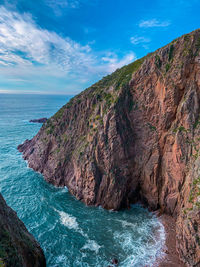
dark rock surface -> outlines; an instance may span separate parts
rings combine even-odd
[[[114,258],[112,260],[112,264],[117,265],[118,265],[118,259]]]
[[[38,119],[33,119],[28,122],[37,123],[44,123],[49,119],[45,118],[42,118]]]
[[[31,168],[42,173],[47,181],[57,186],[67,186],[70,192],[88,205],[100,205],[105,208],[117,210],[139,201],[145,204],[152,210],[160,209],[161,213],[166,213],[177,219],[177,248],[182,260],[191,266],[200,266],[200,234],[199,230],[200,192],[200,99],[200,29],[176,39],[171,43],[153,53],[122,68],[104,78],[71,100],[43,125],[39,132],[32,140],[28,140],[18,147]]]
[[[23,223],[19,219],[15,211],[8,207],[5,201],[0,194],[0,266],[5,267],[45,267],[46,263],[45,258],[43,252],[38,243],[34,238],[27,230]]]

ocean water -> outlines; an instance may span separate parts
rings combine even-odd
[[[22,143],[26,139],[32,138],[38,131],[42,124],[30,123],[28,120],[43,117],[49,117],[54,114],[57,110],[69,100],[70,96],[22,95],[14,95],[0,94],[0,191],[8,203],[17,213],[19,217],[25,224],[27,228],[35,237],[40,243],[44,251],[46,258],[48,267],[84,267],[89,266],[102,267],[110,265],[113,257],[119,259],[119,266],[128,267],[156,266],[155,261],[157,257],[163,257],[162,249],[165,239],[165,235],[164,228],[155,216],[138,205],[133,205],[130,210],[115,212],[108,211],[95,207],[87,207],[69,194],[67,188],[57,188],[45,182],[41,174],[35,172],[27,167],[27,163],[22,159],[22,155],[17,150],[17,145]]]

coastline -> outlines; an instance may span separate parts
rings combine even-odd
[[[168,215],[164,214],[160,216],[157,213],[158,218],[161,222],[163,225],[165,229],[166,238],[165,245],[164,249],[163,249],[165,253],[165,257],[161,258],[158,262],[158,267],[187,267],[179,258],[178,251],[177,253],[176,246],[176,230],[175,225],[176,223],[174,218]]]

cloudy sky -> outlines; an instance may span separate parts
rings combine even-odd
[[[164,45],[181,35],[189,32],[200,27],[199,13],[200,5],[200,0],[151,0],[143,0],[139,1],[131,0],[4,0],[0,0],[0,92],[23,93],[76,94],[115,69],[127,64]]]

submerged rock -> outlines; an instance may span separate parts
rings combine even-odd
[[[114,258],[112,260],[112,264],[117,265],[118,265],[118,259]]]
[[[39,123],[44,123],[49,119],[45,118],[42,118],[38,119],[33,119],[28,122]]]
[[[46,265],[44,254],[38,243],[34,238],[27,230],[23,223],[19,219],[16,213],[9,207],[7,205],[5,201],[0,194],[0,266],[11,267],[45,267]]]
[[[200,235],[199,231],[200,189],[200,157],[199,153],[200,127],[200,29],[179,38],[162,48],[122,68],[117,70],[72,99],[44,124],[36,136],[18,147],[31,168],[42,173],[47,181],[57,186],[67,186],[70,192],[88,205],[100,205],[105,208],[117,210],[137,201],[142,202],[152,210],[160,210],[177,218],[177,248],[182,259],[191,266],[200,266]]]

